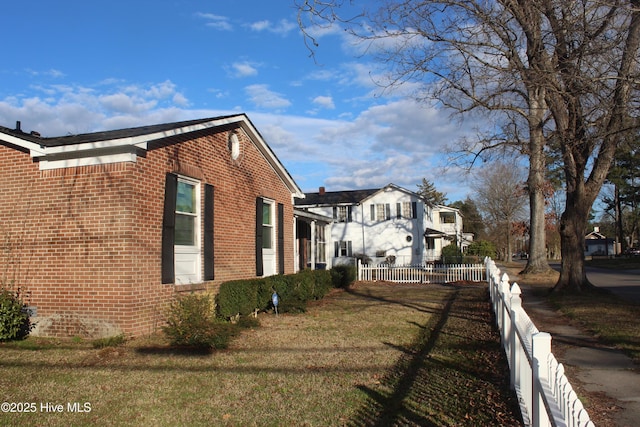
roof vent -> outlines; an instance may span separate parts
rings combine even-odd
[[[41,137],[41,134],[39,132],[35,131],[31,131],[30,134],[32,136],[39,138]]]
[[[16,121],[16,128],[15,130],[19,132],[22,132],[21,127],[21,121]]]

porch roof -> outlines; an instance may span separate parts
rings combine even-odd
[[[294,217],[304,218],[305,219],[318,221],[324,223],[331,223],[333,220],[333,218],[326,216],[310,212],[309,211],[297,208],[294,208]]]

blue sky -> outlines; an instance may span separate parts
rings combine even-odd
[[[472,128],[450,120],[449,113],[409,99],[410,85],[392,93],[384,92],[373,80],[384,70],[367,58],[339,26],[315,31],[319,43],[315,59],[311,59],[298,26],[293,0],[203,1],[181,0],[114,0],[103,2],[67,0],[27,0],[3,4],[3,24],[0,28],[4,59],[0,67],[0,125],[13,128],[19,119],[25,132],[36,130],[44,136],[58,136],[246,112],[303,191],[314,191],[324,185],[328,191],[378,187],[393,183],[414,191],[423,178],[430,180],[454,202],[468,195],[466,175],[454,168],[443,168],[447,162],[442,150]]]

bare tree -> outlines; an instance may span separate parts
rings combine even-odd
[[[506,243],[504,260],[511,261],[513,252],[513,224],[526,216],[526,194],[524,190],[524,176],[515,164],[497,163],[486,166],[478,171],[476,180],[472,185],[475,194],[473,199],[490,227],[500,230],[502,240]]]
[[[475,161],[497,148],[523,153],[529,160],[527,184],[530,204],[530,256],[525,272],[538,272],[546,270],[544,189],[547,151],[557,151],[562,159],[566,192],[566,207],[561,219],[562,272],[555,289],[578,292],[589,287],[584,270],[584,236],[590,210],[610,167],[616,147],[628,129],[628,116],[638,115],[638,47],[640,43],[640,0],[442,0],[387,0],[374,7],[372,3],[342,0],[298,0],[300,26],[311,41],[315,43],[308,30],[317,23],[334,25],[338,22],[361,41],[370,43],[368,50],[389,66],[390,79],[380,84],[391,87],[410,81],[422,83],[422,90],[414,94],[417,99],[435,98],[445,106],[463,114],[486,113],[494,124],[476,139],[461,142],[463,148]],[[339,13],[347,10],[356,12],[347,19]]]

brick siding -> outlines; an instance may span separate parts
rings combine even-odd
[[[241,146],[241,158],[232,161],[227,145],[228,132],[211,130],[151,143],[144,155],[139,155],[136,163],[120,163],[41,171],[27,153],[0,144],[0,279],[4,285],[19,286],[30,293],[30,304],[37,307],[38,333],[45,335],[70,336],[103,336],[121,332],[131,336],[143,335],[156,331],[163,323],[163,315],[166,305],[177,291],[206,288],[214,294],[222,281],[255,276],[255,197],[266,197],[284,205],[285,274],[294,271],[293,207],[291,193],[248,136],[238,130]],[[202,286],[161,285],[161,241],[165,175],[169,172],[189,176],[214,186],[214,228],[215,280]]]

